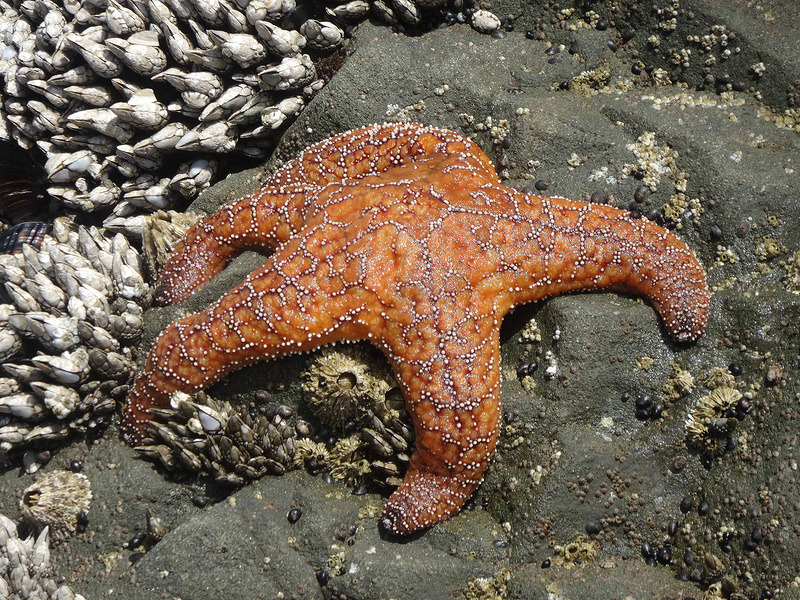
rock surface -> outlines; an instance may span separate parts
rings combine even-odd
[[[673,345],[653,310],[637,299],[609,294],[561,297],[518,309],[503,326],[503,400],[506,419],[497,454],[471,507],[441,526],[401,542],[380,538],[375,518],[383,500],[377,494],[352,495],[347,487],[303,472],[267,478],[234,492],[201,479],[177,481],[123,446],[112,429],[99,440],[77,442],[56,453],[47,470],[80,460],[94,492],[87,533],[53,550],[52,567],[87,598],[353,598],[514,597],[521,598],[700,597],[710,583],[720,586],[718,597],[797,596],[799,491],[797,487],[798,339],[800,272],[800,114],[783,112],[800,102],[800,63],[791,44],[800,34],[793,2],[746,3],[685,0],[675,14],[676,29],[669,33],[672,3],[656,3],[662,14],[624,2],[594,7],[608,29],[584,27],[580,9],[568,15],[541,2],[494,2],[492,10],[503,19],[515,14],[514,30],[492,38],[460,24],[413,37],[365,22],[355,31],[350,58],[284,137],[274,160],[284,160],[331,133],[386,119],[415,120],[474,136],[510,185],[546,188],[545,194],[639,206],[642,213],[664,210],[706,267],[714,294],[708,331],[695,345]],[[713,457],[688,443],[684,425],[688,413],[711,391],[703,379],[711,368],[729,370],[753,411],[727,421],[728,452]],[[214,396],[247,402],[259,388],[304,413],[298,378],[307,356],[254,366],[213,387]],[[245,254],[185,307],[151,310],[143,346],[181,310],[198,308],[228,288],[263,259]],[[205,210],[257,187],[262,170],[233,175],[200,198],[193,209]],[[19,494],[34,478],[11,469],[0,475],[0,513],[17,518]],[[144,555],[122,546],[144,530],[147,506],[167,525],[168,533]],[[680,394],[672,364],[693,377],[694,385]],[[686,69],[672,62],[684,46],[692,51]],[[707,36],[708,53],[686,38]],[[293,507],[303,512],[296,524],[286,518]],[[534,318],[542,340],[529,335]],[[760,78],[751,68],[764,64]]]

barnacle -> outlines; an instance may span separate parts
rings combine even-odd
[[[58,585],[55,580],[64,580],[53,575],[49,548],[50,529],[46,527],[34,538],[21,539],[18,534],[16,524],[4,515],[0,515],[0,594],[4,598],[16,599],[20,598],[70,600],[85,600],[83,596],[75,593],[66,585]]]
[[[132,346],[137,340],[143,326],[143,311],[150,298],[150,288],[143,275],[143,264],[138,253],[122,235],[113,236],[100,229],[78,225],[66,218],[58,218],[52,224],[26,223],[6,231],[0,245],[0,294],[9,304],[0,304],[0,352],[7,383],[0,391],[0,413],[4,418],[4,434],[0,446],[0,460],[64,440],[74,432],[83,433],[103,427],[115,409],[116,401],[127,393],[126,381],[132,373]]]
[[[699,400],[696,407],[687,416],[685,428],[688,437],[691,443],[713,455],[723,454],[728,446],[728,439],[738,423],[737,417],[727,415],[736,405],[743,395],[733,387],[718,387],[709,394]]]
[[[76,533],[79,519],[83,519],[88,512],[92,494],[89,481],[85,475],[68,471],[54,471],[41,478],[24,491],[20,504],[23,517],[39,532],[48,526],[54,541],[62,541]]]
[[[364,457],[364,453],[361,449],[362,444],[360,437],[356,435],[339,440],[329,453],[330,472],[333,477],[343,481],[349,485],[355,485],[361,481],[364,475],[368,474],[371,470],[369,461]]]
[[[733,387],[735,383],[735,379],[729,369],[720,367],[713,367],[703,376],[702,380],[705,386],[711,389],[722,387]]]
[[[581,535],[571,542],[564,546],[554,546],[555,557],[552,562],[555,565],[562,566],[566,568],[570,568],[578,564],[590,562],[594,561],[599,551],[599,543],[595,540],[588,540]]]
[[[688,395],[694,388],[695,380],[689,371],[683,369],[675,362],[671,362],[670,365],[673,370],[673,374],[669,377],[667,382],[663,388],[664,396],[667,401],[676,400],[681,397]]]
[[[490,578],[474,578],[469,581],[465,595],[468,600],[499,600],[506,597],[508,584],[511,579],[511,572],[507,567],[503,567]]]
[[[361,418],[367,411],[384,402],[388,391],[397,385],[385,364],[381,362],[363,346],[328,347],[321,351],[301,376],[306,400],[314,413],[324,424],[337,430],[343,430],[347,423]]]
[[[143,252],[150,276],[156,281],[169,256],[188,230],[201,216],[195,213],[185,213],[172,210],[167,211],[159,210],[147,217],[142,233]]]

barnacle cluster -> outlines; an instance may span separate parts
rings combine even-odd
[[[12,600],[32,599],[47,600],[85,600],[83,596],[75,593],[66,585],[58,585],[52,576],[50,566],[49,529],[45,528],[37,537],[20,538],[14,522],[0,514],[0,597]]]
[[[735,446],[732,436],[739,421],[736,409],[742,395],[737,389],[727,386],[723,386],[715,389],[708,395],[700,399],[695,407],[686,418],[685,429],[690,442],[697,447],[712,455],[718,455]]]
[[[794,253],[791,257],[784,261],[783,266],[786,271],[786,275],[783,279],[783,283],[788,290],[796,293],[800,292],[800,251]]]
[[[733,387],[735,383],[735,378],[728,368],[716,367],[711,367],[702,378],[702,381],[705,386],[711,389],[722,387]]]
[[[571,542],[563,546],[558,545],[554,547],[554,551],[555,555],[551,563],[569,569],[576,565],[593,562],[596,558],[600,549],[599,543],[595,540],[590,540],[581,535]]]
[[[84,475],[67,471],[54,471],[40,478],[24,491],[20,504],[23,518],[38,532],[48,528],[54,540],[61,541],[77,532],[81,522],[86,521],[92,495],[88,478]]]
[[[370,484],[396,486],[400,483],[409,459],[414,438],[413,427],[405,410],[403,398],[385,363],[365,347],[355,346],[324,348],[318,352],[302,375],[306,400],[323,425],[317,430],[308,422],[296,418],[293,410],[286,406],[235,406],[212,399],[202,392],[191,396],[180,392],[173,393],[170,408],[152,410],[158,421],[151,424],[148,438],[138,450],[170,470],[211,474],[218,481],[236,485],[270,474],[280,474],[302,466],[314,473],[329,472],[331,476],[352,485]]]
[[[148,272],[152,280],[156,280],[173,250],[184,236],[187,230],[200,219],[201,215],[192,212],[164,211],[159,210],[143,219],[142,228],[142,239],[143,253]]]
[[[23,150],[38,147],[45,152],[49,192],[63,207],[104,216],[104,226],[126,227],[132,214],[170,208],[195,196],[223,173],[220,156],[231,153],[256,160],[267,158],[283,129],[301,113],[309,99],[323,87],[342,60],[347,28],[371,15],[395,25],[416,27],[425,19],[442,23],[449,0],[354,0],[338,4],[289,0],[1,0],[0,5],[0,67],[5,101],[0,108],[0,139],[13,139]],[[484,9],[460,17],[485,34],[500,29],[500,19]]]
[[[306,401],[323,424],[343,436],[330,450],[326,461],[332,476],[351,484],[368,481],[384,485],[395,486],[399,484],[408,462],[410,447],[414,440],[413,428],[404,407],[403,397],[385,361],[377,352],[366,346],[350,345],[338,347],[327,347],[318,352],[302,376]]]
[[[347,346],[326,348],[319,352],[302,374],[304,396],[312,411],[323,424],[336,430],[343,431],[348,422],[357,420],[374,407],[385,406],[388,392],[397,386],[395,381],[385,363],[378,360],[363,346],[349,345]]]
[[[7,303],[0,305],[0,356],[6,376],[0,378],[0,461],[5,461],[10,451],[35,450],[74,433],[96,429],[105,423],[115,408],[115,399],[124,399],[133,366],[131,349],[141,334],[143,308],[149,303],[151,294],[140,255],[121,234],[112,236],[100,229],[72,224],[63,219],[56,219],[49,233],[26,238],[24,228],[0,257],[0,289]],[[34,471],[37,461],[28,461]]]
[[[145,455],[161,462],[168,470],[210,474],[220,482],[237,485],[271,474],[279,475],[300,465],[302,460],[297,453],[298,438],[305,437],[310,432],[305,421],[296,421],[292,426],[294,412],[287,406],[253,408],[242,406],[234,407],[226,402],[219,402],[201,393],[192,396],[176,391],[171,400],[171,408],[152,411],[161,421],[151,423],[148,440],[136,449]]]
[[[508,585],[512,577],[511,571],[507,567],[503,567],[490,578],[474,578],[469,581],[467,588],[464,594],[467,600],[499,600],[506,597]]]

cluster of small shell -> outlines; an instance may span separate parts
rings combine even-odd
[[[25,149],[37,144],[45,151],[50,193],[68,207],[88,212],[113,208],[111,219],[122,218],[138,211],[169,208],[179,197],[194,197],[215,176],[218,164],[207,155],[237,151],[253,158],[264,158],[274,141],[272,132],[300,112],[308,98],[323,85],[308,51],[320,54],[337,49],[344,39],[342,28],[330,21],[307,18],[294,29],[285,29],[277,24],[299,14],[294,0],[268,0],[235,3],[224,0],[92,0],[55,2],[51,0],[2,1],[2,68],[6,94],[0,126],[0,136],[13,138]]]
[[[371,347],[360,345],[326,347],[318,352],[302,376],[306,402],[325,427],[330,428],[339,438],[328,451],[320,453],[332,476],[353,485],[368,483],[391,486],[399,485],[407,467],[415,436],[402,394],[384,359]]]
[[[152,411],[162,421],[151,423],[149,439],[137,449],[145,455],[161,462],[167,470],[210,474],[220,482],[236,485],[271,474],[279,475],[302,464],[296,446],[297,438],[308,433],[308,427],[302,420],[290,425],[293,412],[290,408],[283,406],[271,409],[265,407],[262,415],[243,407],[233,408],[229,403],[216,401],[202,393],[191,396],[177,391],[171,398],[171,408]]]
[[[39,463],[36,449],[66,438],[72,433],[93,430],[107,421],[115,408],[115,399],[123,400],[127,393],[127,383],[134,369],[131,347],[139,338],[143,324],[142,312],[152,296],[140,255],[120,233],[112,237],[99,229],[71,225],[59,219],[54,222],[51,235],[38,232],[33,243],[23,243],[8,253],[0,254],[0,282],[10,303],[0,305],[0,358],[6,377],[0,377],[0,461],[5,461],[9,452],[27,449],[24,459],[29,471],[35,471]]]
[[[66,585],[59,586],[51,576],[50,569],[49,529],[45,528],[35,539],[32,535],[26,539],[20,539],[15,522],[0,514],[0,597],[12,600],[36,599],[43,600],[84,600],[83,596],[76,594]]]
[[[715,389],[708,395],[699,400],[696,407],[690,412],[686,419],[685,428],[688,438],[692,444],[711,455],[719,455],[734,448],[736,444],[733,434],[740,420],[746,412],[745,406],[739,405],[743,395],[735,388],[725,385]]]
[[[447,0],[352,0],[343,4],[263,0],[0,0],[0,65],[6,98],[0,110],[0,138],[13,139],[24,149],[38,144],[45,153],[49,192],[69,209],[108,214],[104,226],[120,226],[130,214],[169,208],[184,198],[191,198],[208,186],[220,167],[214,154],[236,152],[254,159],[264,159],[275,144],[277,130],[300,114],[309,98],[323,87],[326,66],[317,71],[324,58],[342,47],[347,25],[364,19],[370,11],[389,22],[419,24],[423,10],[443,8]],[[473,26],[483,26],[486,11],[476,11]]]
[[[211,474],[217,481],[237,485],[270,474],[278,475],[302,466],[315,473],[328,472],[333,477],[356,487],[374,483],[380,486],[398,486],[402,478],[414,439],[413,428],[405,411],[402,396],[385,364],[373,357],[361,345],[337,348],[327,348],[318,353],[303,376],[307,401],[323,425],[316,429],[306,421],[296,418],[293,410],[286,406],[234,406],[214,400],[202,393],[191,396],[178,392],[172,395],[170,409],[152,411],[160,420],[151,425],[150,438],[137,450],[163,464],[168,470]]]
[[[92,495],[89,479],[85,475],[63,470],[49,473],[41,477],[24,491],[20,504],[23,518],[39,533],[47,527],[55,542],[62,541],[80,531],[88,521],[88,513]]]

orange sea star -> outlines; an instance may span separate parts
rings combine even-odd
[[[242,283],[204,311],[175,321],[157,338],[125,406],[122,428],[126,440],[138,444],[145,434],[152,407],[167,407],[172,391],[197,391],[229,372],[255,362],[344,340],[369,340],[385,353],[401,386],[416,432],[416,447],[402,485],[387,500],[380,523],[389,532],[403,535],[449,518],[478,487],[497,441],[500,416],[500,326],[503,316],[516,305],[567,291],[611,288],[646,296],[660,313],[673,339],[691,342],[703,332],[708,318],[709,294],[704,270],[690,249],[672,233],[647,220],[607,206],[525,194],[501,185],[488,158],[474,143],[455,133],[414,124],[375,125],[338,135],[309,148],[267,180],[260,191],[226,205],[191,228],[166,265],[158,286],[157,299],[165,304],[184,300],[221,271],[229,257],[250,246],[275,248],[274,254]]]

